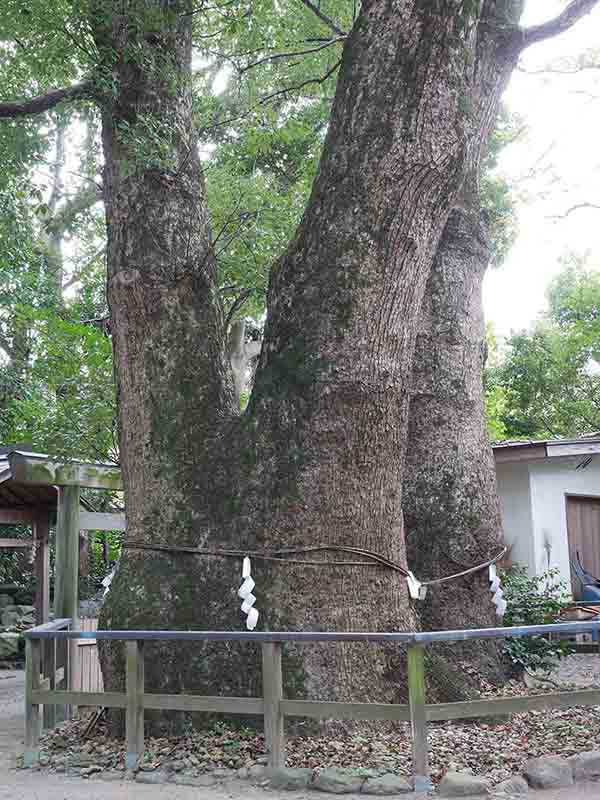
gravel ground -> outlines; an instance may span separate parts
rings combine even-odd
[[[198,788],[173,785],[159,786],[137,784],[120,780],[85,779],[41,771],[18,771],[14,769],[16,755],[23,750],[23,672],[0,672],[0,800],[88,800],[197,800]],[[577,739],[600,738],[599,709],[575,709],[570,712],[562,711],[514,716],[522,722],[515,727],[504,724],[497,726],[440,726],[431,738],[440,740],[437,745],[448,760],[451,749],[455,752],[461,739],[467,748],[474,746],[481,753],[495,741],[505,740],[497,755],[501,754],[512,738],[513,762],[510,766],[516,771],[516,750],[525,751],[522,756],[533,755],[535,750],[558,751],[554,746],[537,748],[529,737],[537,739],[542,734],[555,742],[559,739]],[[600,686],[600,657],[576,654],[565,659],[552,676],[558,683],[581,687]],[[230,800],[237,797],[246,800],[268,800],[280,794],[245,782],[233,780],[224,784],[201,789],[204,800]],[[529,793],[534,800],[600,800],[600,784],[581,785],[557,792]],[[322,739],[319,744],[326,752],[311,753],[320,761],[344,761],[340,754],[348,747],[349,741],[325,743]],[[320,796],[315,793],[285,793],[280,796],[286,800],[314,800]],[[309,753],[300,748],[291,761],[311,760]],[[482,772],[497,772],[500,765],[494,757],[495,765]],[[582,746],[573,749],[588,749],[589,743],[582,741]],[[400,742],[396,739],[394,749],[398,758],[397,746]],[[580,716],[592,712],[592,719]],[[534,724],[524,724],[528,717]],[[569,716],[575,711],[576,718]],[[228,736],[223,730],[221,736]],[[408,762],[408,752],[404,756]]]
[[[574,654],[562,660],[551,675],[552,678],[562,685],[573,685],[579,688],[585,688],[600,687],[600,655],[578,654]]]

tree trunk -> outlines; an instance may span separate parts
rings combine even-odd
[[[414,359],[403,503],[408,559],[412,571],[422,580],[434,580],[465,571],[498,555],[503,544],[493,454],[488,440],[484,404],[483,375],[486,347],[481,291],[483,278],[491,257],[488,237],[478,207],[470,209],[458,208],[449,216],[430,275],[421,312]],[[487,568],[472,574],[429,587],[425,602],[418,604],[419,618],[424,629],[456,629],[498,625],[490,594]],[[496,650],[478,645],[478,662],[486,671],[499,672]],[[448,657],[465,655],[464,650],[456,647],[445,650]]]
[[[303,220],[289,248],[272,270],[263,348],[248,410],[237,417],[192,118],[190,83],[191,3],[131,0],[101,5],[95,36],[101,52],[117,54],[110,64],[112,93],[104,108],[105,192],[108,232],[109,291],[119,396],[121,449],[128,524],[126,548],[101,617],[102,627],[238,629],[244,625],[236,592],[240,579],[240,560],[166,554],[147,549],[158,544],[260,550],[288,547],[359,546],[405,565],[401,490],[414,343],[422,296],[440,235],[468,172],[476,168],[504,85],[519,52],[495,1],[470,16],[459,3],[366,0],[345,46],[330,123],[319,170]],[[261,629],[400,630],[416,624],[402,574],[373,565],[334,566],[334,560],[357,561],[334,550],[321,555],[318,567],[298,564],[312,555],[300,553],[287,561],[254,562]],[[391,700],[399,694],[393,663],[380,648],[316,647],[288,648],[285,674],[289,696]],[[253,695],[261,689],[256,652],[219,645],[169,647],[156,644],[146,660],[149,690]],[[106,646],[102,654],[106,686],[123,684],[123,656],[119,648]],[[134,143],[159,139],[156,151]],[[143,14],[152,6],[151,31]]]

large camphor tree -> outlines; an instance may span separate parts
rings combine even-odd
[[[195,557],[149,549],[160,545],[242,550],[347,546],[373,551],[403,566],[406,562],[402,505],[413,356],[422,300],[439,243],[450,216],[467,207],[503,88],[524,48],[567,29],[595,6],[598,0],[573,0],[555,20],[523,31],[518,25],[521,3],[510,0],[365,0],[344,43],[335,96],[320,165],[302,221],[288,247],[271,269],[263,346],[248,409],[239,415],[226,348],[224,317],[216,287],[215,259],[197,145],[191,72],[193,26],[202,9],[189,0],[91,0],[86,21],[98,56],[90,75],[80,83],[39,97],[0,105],[2,117],[36,113],[67,99],[91,98],[101,108],[105,165],[103,184],[108,236],[108,288],[119,402],[120,446],[128,516],[127,546],[102,615],[103,627],[239,628],[240,616],[236,594],[240,562],[226,557]],[[306,554],[255,564],[262,628],[386,630],[410,629],[416,622],[402,574],[373,564],[336,566],[333,562],[362,560],[328,550],[318,566],[305,566]],[[378,649],[316,646],[287,650],[287,691],[293,696],[390,700],[398,691],[394,660]],[[253,653],[221,646],[155,646],[146,663],[149,690],[254,693],[260,678]],[[122,652],[110,647],[102,655],[107,686],[123,682]],[[481,535],[477,550],[494,554],[498,528]],[[459,213],[450,220],[447,237],[463,224]],[[493,495],[493,479],[480,482]]]

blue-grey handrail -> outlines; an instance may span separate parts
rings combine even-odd
[[[135,641],[150,640],[210,641],[283,642],[359,642],[413,644],[424,644],[478,639],[522,637],[555,633],[580,633],[598,631],[600,627],[600,621],[572,622],[540,625],[426,632],[280,632],[214,631],[134,630],[104,630],[84,631],[51,629],[46,625],[30,629],[23,634],[30,639],[83,639]],[[58,620],[61,624],[67,620]]]

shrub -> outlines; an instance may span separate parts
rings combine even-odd
[[[544,625],[556,622],[565,608],[571,601],[566,584],[558,579],[558,570],[549,570],[539,576],[529,576],[524,567],[514,566],[502,576],[502,586],[507,607],[503,622],[505,626]],[[542,635],[505,639],[504,652],[516,670],[551,670],[561,658],[573,652],[573,645],[565,640],[552,640]]]

